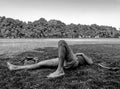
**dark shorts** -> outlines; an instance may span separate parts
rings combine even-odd
[[[78,61],[73,61],[65,63],[64,64],[64,68],[67,69],[76,67],[80,64],[79,63]]]

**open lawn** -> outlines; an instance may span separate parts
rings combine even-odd
[[[65,70],[66,75],[59,78],[49,79],[45,77],[51,72],[55,71],[55,68],[44,68],[33,70],[25,70],[13,71],[9,71],[6,65],[6,61],[9,61],[15,64],[22,65],[23,65],[22,59],[27,56],[38,57],[40,62],[42,60],[48,60],[46,59],[57,57],[57,47],[56,49],[58,39],[53,41],[49,40],[40,40],[42,41],[34,40],[25,40],[24,38],[24,41],[20,40],[4,40],[0,41],[0,50],[4,52],[1,52],[0,61],[0,89],[120,89],[120,70],[116,71],[115,71],[104,69],[96,65],[92,65],[80,66],[77,68],[73,69]],[[110,66],[120,67],[120,43],[119,39],[113,40],[114,39],[110,40],[100,40],[92,41],[88,40],[86,41],[82,40],[82,41],[67,40],[74,52],[82,52],[92,58],[95,64],[103,62],[110,64]]]
[[[0,39],[0,55],[6,54],[4,55],[9,56],[10,56],[14,54],[14,55],[17,54],[24,52],[34,50],[32,49],[36,49],[42,47],[42,48],[45,47],[57,47],[57,42],[61,39]],[[89,39],[91,38],[87,39],[66,39],[68,38],[64,39],[65,40],[70,44],[68,45],[81,44],[120,44],[120,39],[110,38],[112,39]]]

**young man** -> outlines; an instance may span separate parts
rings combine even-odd
[[[51,59],[42,61],[38,63],[29,65],[25,65],[21,66],[17,65],[14,65],[9,62],[7,62],[8,68],[11,70],[27,69],[32,69],[36,68],[40,67],[39,68],[43,66],[52,67],[50,66],[57,67],[56,71],[52,73],[47,76],[49,78],[53,78],[63,76],[65,74],[64,69],[64,68],[69,69],[67,68],[72,68],[76,67],[80,65],[90,64],[94,64],[93,63],[92,59],[88,57],[84,54],[82,53],[78,53],[74,54],[72,50],[64,40],[60,40],[58,43],[58,58]]]

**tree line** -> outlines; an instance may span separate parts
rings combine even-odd
[[[100,26],[96,24],[86,25],[78,24],[74,24],[72,23],[67,25],[64,23],[58,20],[50,20],[48,21],[44,18],[40,18],[40,19],[33,22],[25,22],[18,20],[13,19],[11,18],[7,18],[4,16],[2,17],[0,17],[0,38],[118,38],[120,35],[120,31],[115,28],[116,27],[108,26]]]

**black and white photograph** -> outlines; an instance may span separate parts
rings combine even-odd
[[[120,89],[120,0],[0,0],[0,89]]]

